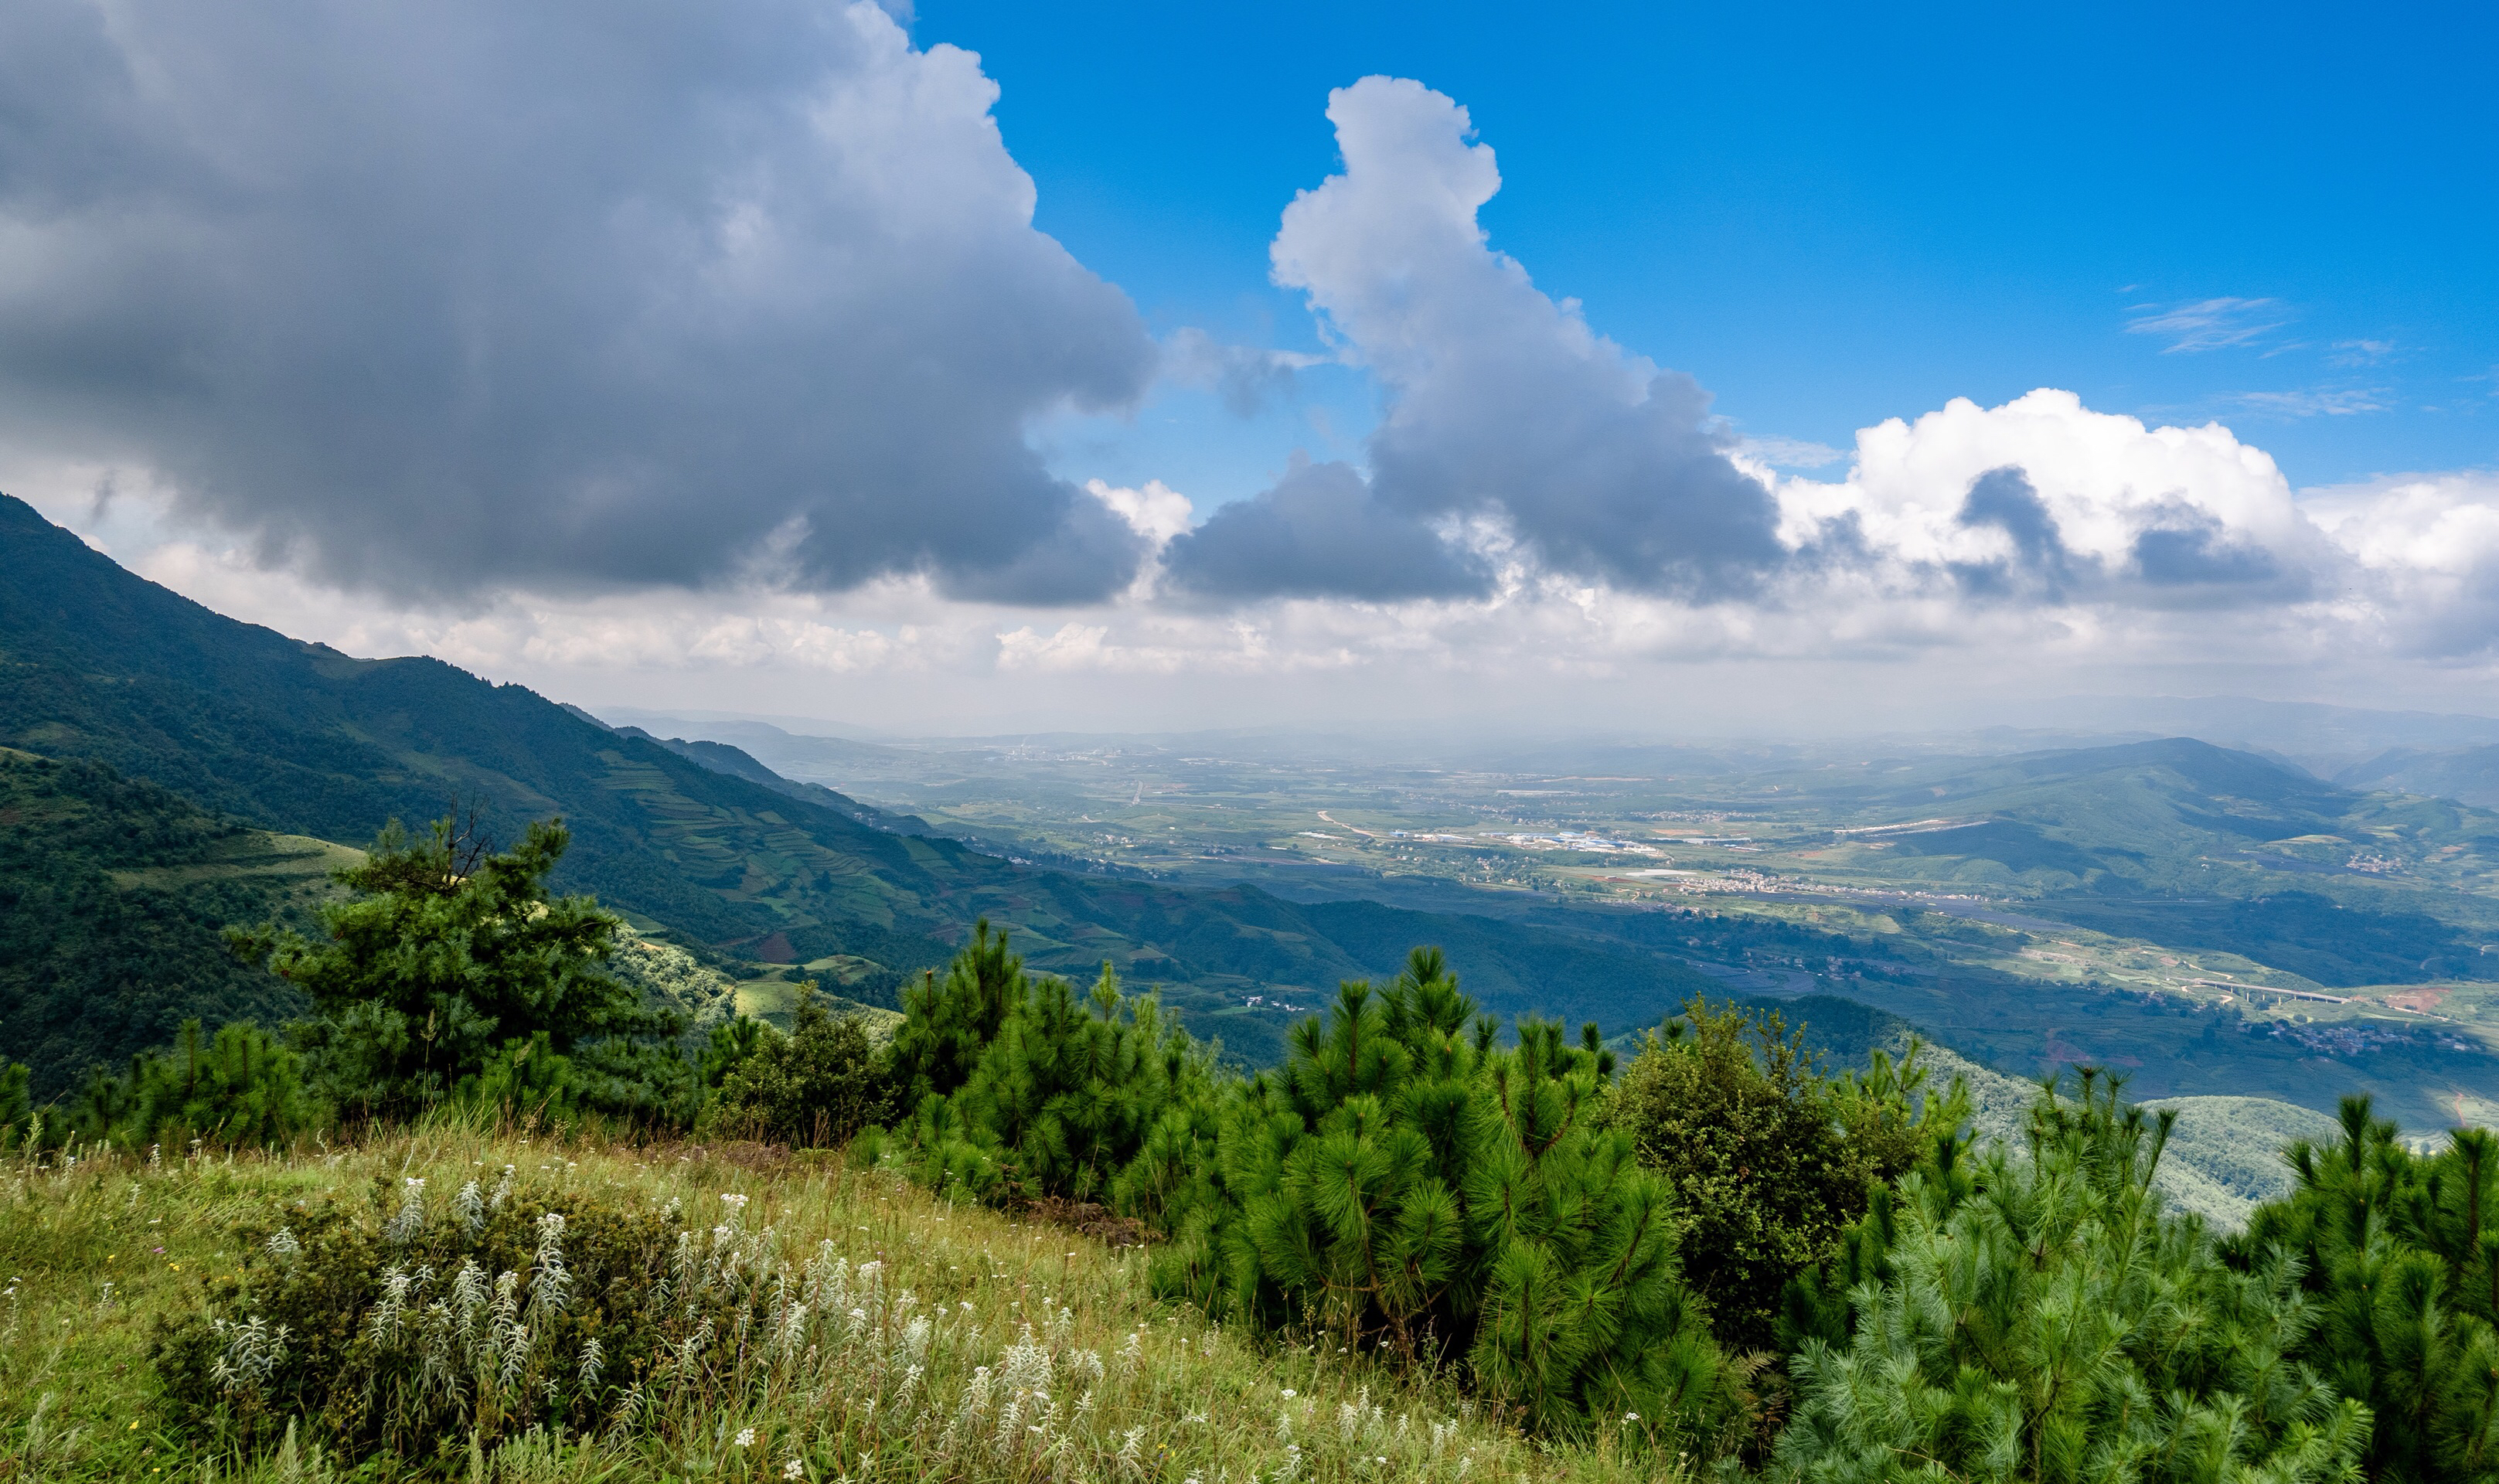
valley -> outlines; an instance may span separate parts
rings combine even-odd
[[[1270,735],[938,739],[877,743],[804,734],[760,722],[624,714],[633,725],[733,746],[791,778],[830,784],[972,842],[1158,883],[1248,882],[1297,903],[1370,901],[1539,925],[1671,952],[1729,991],[1763,997],[1837,993],[1918,1023],[1996,1065],[2028,1077],[2086,1060],[2128,1072],[2144,1096],[2256,1094],[2330,1111],[2335,1090],[2367,1087],[2412,1121],[2499,1118],[2499,816],[2447,799],[2337,787],[2277,760],[2182,738],[1971,756],[1923,749],[1625,748],[1593,755],[1469,757],[1454,748],[1391,766],[1350,740]]]

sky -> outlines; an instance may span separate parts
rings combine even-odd
[[[1984,725],[2057,694],[2226,694],[2468,711],[2499,705],[2499,127],[2484,95],[2498,24],[2476,9],[1991,9],[1293,7],[724,4],[187,7],[33,0],[0,12],[0,484],[140,572],[226,612],[360,654],[426,653],[579,703],[803,715],[891,730],[1151,729],[1344,718],[1657,732]]]

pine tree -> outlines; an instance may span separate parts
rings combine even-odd
[[[541,1034],[553,1054],[571,1056],[580,1047],[674,1033],[677,1022],[640,1010],[632,991],[603,971],[623,923],[586,896],[552,897],[546,882],[570,842],[561,822],[534,822],[513,850],[492,854],[475,831],[458,832],[447,818],[419,840],[392,821],[363,862],[335,873],[357,896],[320,909],[330,942],[317,945],[275,924],[229,936],[238,952],[267,965],[308,994],[316,1014],[296,1035],[344,1113],[399,1113],[454,1090],[500,1059],[512,1065]],[[641,1058],[613,1048],[610,1072]]]
[[[928,1094],[905,1127],[925,1182],[980,1199],[1012,1202],[1044,1196],[1092,1203],[1111,1195],[1124,1169],[1137,1159],[1161,1115],[1184,1103],[1206,1100],[1214,1080],[1214,1054],[1164,1018],[1157,998],[1125,996],[1107,961],[1089,997],[1082,1002],[1062,979],[1007,980],[1022,996],[1011,1001],[967,1079],[952,1095]],[[915,1014],[943,1016],[945,1010],[925,1000]],[[977,984],[972,972],[949,977],[957,984]]]
[[[2439,1153],[2423,1157],[2402,1146],[2395,1124],[2376,1118],[2366,1095],[2342,1100],[2343,1140],[2321,1148],[2303,1141],[2287,1151],[2299,1182],[2291,1197],[2257,1208],[2244,1234],[2226,1245],[2233,1264],[2249,1268],[2281,1251],[2296,1258],[2321,1316],[2300,1352],[2347,1394],[2368,1401],[2376,1419],[2367,1460],[2371,1476],[2394,1484],[2499,1480],[2499,1152],[2485,1130],[2458,1130]]]
[[[1168,1115],[1140,1166],[1176,1193],[1164,1219],[1173,1240],[1156,1257],[1157,1284],[1218,1311],[1269,1326],[1301,1325],[1411,1360],[1461,1360],[1489,1394],[1540,1426],[1567,1429],[1635,1411],[1685,1436],[1719,1426],[1733,1403],[1733,1374],[1707,1338],[1703,1310],[1675,1273],[1670,1191],[1639,1165],[1628,1134],[1599,1127],[1594,1114],[1612,1061],[1590,1027],[1573,1047],[1556,1024],[1526,1022],[1514,1050],[1496,1050],[1494,1023],[1461,993],[1438,952],[1419,950],[1384,993],[1362,982],[1344,984],[1327,1016],[1296,1026],[1286,1066],[1240,1086],[1220,1118],[1213,1178],[1170,1178],[1181,1146],[1204,1145],[1203,1118]]]
[[[2084,1484],[2089,1481],[2343,1480],[2356,1477],[2370,1416],[2293,1355],[2317,1315],[2298,1286],[2296,1264],[2277,1258],[2239,1273],[2224,1265],[2197,1219],[2165,1216],[2151,1180],[2175,1114],[2150,1119],[2088,1069],[2076,1103],[2048,1094],[2034,1107],[2026,1152],[1994,1149],[1969,1168],[1922,1168],[1906,1177],[1899,1203],[1863,1220],[1849,1249],[1864,1277],[1850,1292],[1851,1332],[1843,1344],[1809,1336],[1791,1364],[1798,1403],[1773,1454],[1772,1478],[1834,1483],[1960,1478]]]
[[[1011,952],[1007,931],[992,932],[987,918],[977,920],[974,940],[957,952],[941,983],[932,971],[904,992],[905,1022],[897,1028],[892,1046],[893,1070],[905,1113],[915,1112],[929,1095],[949,1095],[968,1081],[1012,1010],[1025,1001],[1029,987],[1021,956]]]

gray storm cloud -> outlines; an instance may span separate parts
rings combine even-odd
[[[1743,594],[1785,559],[1769,493],[1735,466],[1708,417],[1708,397],[1689,376],[1660,369],[1591,331],[1574,302],[1556,302],[1536,287],[1519,263],[1488,247],[1477,214],[1501,184],[1490,147],[1469,144],[1471,121],[1458,104],[1411,81],[1373,77],[1330,95],[1344,171],[1291,203],[1271,251],[1276,282],[1302,290],[1347,359],[1367,368],[1383,383],[1387,409],[1368,444],[1369,480],[1334,478],[1323,497],[1301,472],[1175,544],[1166,565],[1179,586],[1241,596],[1256,588],[1262,569],[1272,590],[1368,598],[1478,593],[1485,582],[1480,563],[1452,556],[1434,564],[1415,560],[1415,543],[1457,526],[1493,531],[1540,567],[1630,591],[1704,599]],[[1361,532],[1377,538],[1373,565],[1344,544]]]
[[[1165,560],[1190,591],[1221,599],[1351,596],[1378,601],[1482,594],[1490,588],[1490,575],[1478,560],[1439,537],[1429,527],[1374,500],[1360,473],[1344,463],[1314,464],[1298,457],[1285,476],[1261,496],[1221,506],[1199,530],[1177,537]]]
[[[1043,602],[1094,599],[1129,582],[1142,539],[1097,500],[1048,474],[1023,435],[1037,413],[1129,405],[1152,377],[1158,353],[1129,302],[1032,227],[1033,185],[1001,145],[978,59],[947,46],[919,50],[883,11],[795,3],[346,6],[268,0],[230,6],[21,0],[0,8],[0,435],[22,453],[147,471],[187,507],[328,580],[404,594],[707,582],[736,573],[763,553],[790,582],[838,590],[892,573],[926,572],[954,596]]]

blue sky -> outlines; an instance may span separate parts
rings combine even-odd
[[[1367,73],[1412,77],[1457,99],[1497,152],[1505,184],[1483,215],[1494,245],[1520,260],[1548,294],[1580,298],[1596,330],[1700,380],[1745,432],[1846,446],[1857,429],[1965,396],[1991,406],[2040,385],[2075,390],[2090,406],[2168,423],[2220,419],[2276,456],[2298,487],[2499,462],[2499,121],[2489,103],[2497,27],[2482,7],[1925,7],[1914,16],[1861,8],[1346,6],[1031,5],[927,0],[913,34],[975,50],[1004,92],[996,111],[1009,147],[1039,185],[1038,225],[1133,297],[1158,331],[1196,325],[1237,341],[1317,348],[1299,297],[1268,285],[1266,250],[1284,204],[1336,167],[1324,96]],[[1125,430],[1063,427],[1053,454],[1068,472],[1169,480],[1204,504],[1258,489],[1297,443],[1356,453],[1370,390],[1349,374],[1309,388],[1328,422],[1277,414],[1243,427],[1203,395],[1165,391]],[[2215,314],[2207,350],[2127,324],[2219,299],[2260,303]]]

